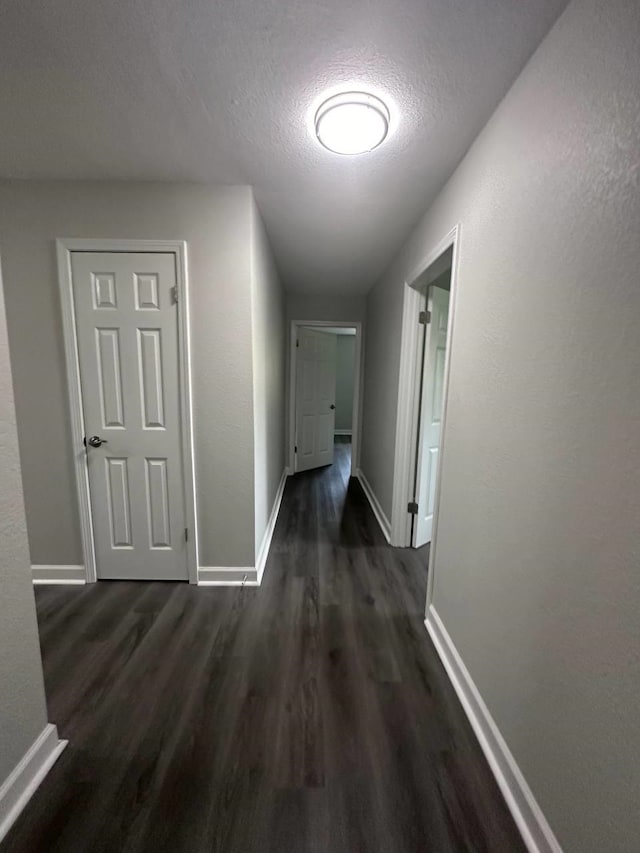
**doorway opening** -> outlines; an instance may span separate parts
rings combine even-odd
[[[448,377],[454,308],[457,235],[457,227],[436,248],[406,284],[403,319],[392,516],[392,545],[417,548],[431,544],[429,563],[433,563],[442,450],[446,412]]]
[[[338,459],[341,466],[348,465],[350,476],[355,476],[358,463],[361,377],[362,373],[362,329],[360,323],[350,323],[315,321],[293,321],[291,325],[289,399],[289,469],[292,474],[331,465]]]
[[[417,423],[414,433],[414,447],[412,452],[413,482],[410,492],[411,546],[417,548],[431,542],[432,537],[438,465],[441,436],[444,381],[444,370],[449,309],[451,270],[451,252],[447,252],[443,257],[448,266],[435,280],[423,282],[420,286],[422,308],[419,321],[423,329],[421,335],[420,358],[417,371],[420,378],[416,390]]]

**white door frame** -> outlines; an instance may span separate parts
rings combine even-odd
[[[432,539],[430,549],[427,594],[427,610],[432,598],[442,469],[446,436],[446,426],[452,342],[456,309],[460,234],[460,226],[456,225],[425,257],[405,282],[401,340],[401,352],[395,446],[391,530],[391,544],[398,547],[411,547],[411,516],[407,510],[408,503],[413,500],[413,474],[416,455],[417,430],[420,407],[420,372],[419,365],[421,354],[419,313],[422,307],[421,279],[428,270],[448,249],[453,248],[451,274],[449,318],[447,334],[443,389],[443,410],[440,449],[437,468],[437,478]]]
[[[185,507],[185,520],[188,530],[186,552],[189,583],[197,583],[198,549],[196,519],[196,503],[193,440],[189,307],[187,245],[184,241],[114,239],[76,239],[61,238],[56,240],[59,285],[60,293],[75,472],[79,506],[82,543],[87,583],[97,582],[97,574],[87,456],[83,442],[85,433],[83,402],[75,318],[71,264],[71,252],[158,253],[170,253],[175,256],[178,297],[178,352],[180,387],[181,440]]]
[[[355,328],[356,332],[352,426],[351,476],[355,476],[359,465],[361,395],[364,360],[363,347],[363,330],[361,321],[342,321],[292,320],[290,330],[290,357],[289,390],[288,397],[289,401],[288,458],[288,473],[295,473],[295,439],[296,389],[297,332],[299,327],[323,328]]]

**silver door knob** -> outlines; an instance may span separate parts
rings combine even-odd
[[[96,435],[94,435],[85,440],[85,445],[90,445],[91,447],[98,448],[103,444],[108,443],[108,441]]]

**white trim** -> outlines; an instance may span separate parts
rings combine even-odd
[[[272,509],[258,554],[256,558],[256,574],[258,586],[261,583],[277,521],[287,480],[287,471],[284,470],[277,490]]]
[[[453,247],[449,319],[448,323],[443,394],[443,414],[441,430],[441,448],[438,459],[436,498],[429,564],[433,567],[443,452],[446,430],[446,418],[451,349],[457,289],[457,265],[459,253],[460,225],[456,225],[426,256],[404,283],[404,300],[401,335],[401,349],[395,443],[391,527],[391,541],[394,546],[407,547],[411,546],[411,517],[407,511],[407,505],[413,498],[413,467],[415,463],[419,409],[420,372],[419,367],[420,345],[420,327],[418,317],[423,297],[419,289],[421,280],[427,272],[447,250]],[[429,571],[428,589],[434,575]]]
[[[187,241],[179,241],[175,247],[176,279],[178,290],[178,306],[179,334],[178,338],[179,354],[179,372],[181,389],[185,389],[180,395],[182,437],[181,446],[182,451],[185,524],[189,532],[186,544],[188,577],[191,584],[198,583],[198,544],[197,499],[195,473],[195,448],[193,418],[193,401],[190,324],[190,298]]]
[[[61,238],[56,241],[59,286],[62,312],[64,344],[76,481],[79,504],[81,534],[87,582],[96,582],[97,574],[87,462],[83,442],[84,426],[71,267],[71,252],[154,252],[175,254],[176,280],[179,296],[177,307],[178,313],[178,352],[180,383],[180,400],[182,433],[181,440],[185,508],[185,522],[190,534],[186,547],[186,556],[189,582],[198,583],[198,540],[193,441],[192,393],[189,318],[189,294],[187,246],[185,241],[151,240],[73,239]]]
[[[198,570],[198,586],[260,586],[264,572],[284,493],[287,478],[290,474],[289,470],[285,469],[282,475],[269,519],[257,557],[255,567],[211,567],[201,566]]]
[[[337,429],[335,430],[334,431],[334,435],[337,436],[352,436],[352,430],[350,429],[345,429],[341,430]]]
[[[84,565],[31,565],[32,577],[33,585],[46,584],[86,584],[86,570]]]
[[[67,745],[67,741],[59,739],[55,724],[47,724],[41,733],[0,788],[0,842],[4,838],[59,756]]]
[[[377,520],[381,530],[387,542],[390,543],[391,525],[366,477],[362,471],[358,469],[355,475],[359,481],[368,500],[374,514]]]
[[[72,290],[71,249],[68,241],[57,240],[56,244],[65,354],[75,474],[78,497],[81,535],[87,582],[95,582],[97,578],[89,490],[88,469],[85,450],[83,444],[84,426],[75,319],[75,314]]]
[[[563,853],[556,838],[509,748],[459,654],[452,640],[435,609],[431,604],[425,623],[428,631],[493,773],[526,846],[529,853]]]
[[[259,584],[255,567],[220,567],[199,567],[198,572],[198,586],[258,586]]]
[[[457,314],[458,280],[460,249],[460,226],[456,225],[446,239],[450,239],[453,248],[450,289],[448,324],[446,341],[444,375],[440,449],[438,455],[436,489],[434,508],[432,537],[429,553],[429,569],[427,579],[427,593],[426,612],[428,612],[433,599],[436,559],[438,524],[439,519],[443,464],[447,434],[447,427],[452,350],[455,319]]]
[[[296,385],[296,338],[297,328],[303,326],[315,327],[356,328],[356,336],[354,367],[354,381],[352,423],[352,432],[351,476],[356,476],[359,463],[361,438],[361,422],[363,377],[364,366],[363,325],[361,321],[329,321],[307,320],[292,320],[290,326],[289,359],[290,363],[288,397],[289,405],[288,450],[288,470],[295,472],[295,409],[296,401],[295,397]]]

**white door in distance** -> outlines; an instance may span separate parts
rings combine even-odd
[[[440,447],[447,331],[449,308],[449,292],[437,287],[430,287],[427,307],[431,314],[430,322],[426,328],[420,418],[420,430],[418,438],[418,448],[416,488],[415,494],[418,505],[418,512],[414,520],[412,545],[417,548],[431,541],[432,536],[437,482],[438,459]]]
[[[330,333],[320,332],[301,327],[298,331],[296,367],[296,472],[333,464],[334,452],[336,365],[336,336]]]
[[[90,492],[98,579],[186,580],[188,576],[186,555],[178,355],[178,315],[174,297],[176,282],[175,257],[172,253],[72,252],[71,265]]]

